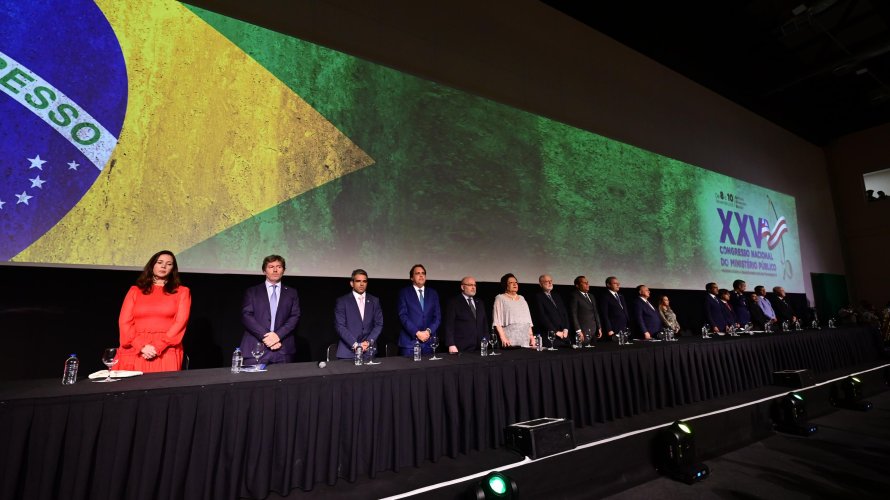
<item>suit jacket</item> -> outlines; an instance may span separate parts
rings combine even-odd
[[[603,296],[601,303],[603,310],[603,327],[604,338],[609,331],[617,332],[628,327],[630,318],[624,297],[619,292],[617,301],[610,291],[607,291],[605,296]]]
[[[661,331],[663,327],[661,317],[656,309],[648,302],[639,297],[636,301],[635,312],[635,325],[639,337],[643,339],[643,332],[649,332],[652,338],[656,338],[657,334]]]
[[[753,325],[756,330],[764,330],[764,325],[770,321],[770,319],[757,303],[750,301],[748,303],[748,308],[751,314],[751,321]],[[759,300],[767,300],[761,297]]]
[[[243,300],[241,319],[245,329],[240,346],[244,357],[245,366],[255,362],[250,353],[257,342],[262,342],[264,335],[270,331],[271,317],[271,312],[267,290],[265,282],[246,289]],[[300,315],[299,298],[296,290],[279,282],[280,288],[278,304],[273,331],[281,338],[282,347],[275,351],[267,349],[260,363],[290,362],[294,360],[296,351],[293,334],[299,320]]]
[[[721,305],[723,309],[723,313],[725,324],[725,326],[735,325],[739,321],[733,309],[731,304],[725,303],[721,301]]]
[[[716,327],[721,331],[725,330],[726,322],[724,310],[725,308],[719,298],[711,296],[710,292],[706,294],[704,307],[705,311],[705,316],[710,327]]]
[[[576,288],[570,295],[569,304],[571,330],[577,333],[578,330],[585,332],[589,331],[595,340],[598,331],[602,326],[596,300],[592,294],[588,291],[589,300],[585,298],[581,291]]]
[[[560,296],[554,291],[551,292],[552,301],[548,298],[543,290],[539,290],[533,297],[532,301],[534,305],[533,308],[535,316],[534,321],[535,327],[541,335],[543,339],[547,339],[548,330],[556,332],[564,330],[569,330],[569,335],[565,340],[558,337],[554,337],[554,347],[559,345],[570,346],[574,339],[574,331],[570,327],[568,312],[564,302]]]
[[[786,298],[783,298],[773,294],[769,299],[776,314],[776,318],[778,322],[789,321],[796,315]]]
[[[383,328],[383,313],[378,298],[365,292],[364,319],[361,314],[352,291],[336,300],[334,312],[335,328],[340,339],[337,350],[337,357],[341,359],[349,359],[354,356],[353,345],[368,340],[377,340]]]
[[[428,286],[424,287],[424,305],[422,309],[413,284],[402,289],[398,295],[398,303],[397,307],[401,325],[401,330],[398,343],[402,355],[408,356],[412,354],[414,343],[416,339],[416,332],[430,329],[432,335],[436,335],[441,322],[441,313],[438,295],[436,291]],[[421,344],[422,353],[432,353],[432,348],[428,341]]]
[[[479,350],[482,339],[487,339],[490,333],[491,324],[487,316],[486,310],[483,302],[476,297],[472,298],[476,311],[475,315],[462,294],[458,294],[450,299],[446,306],[444,326],[445,347],[455,345],[460,352]]]
[[[732,306],[738,323],[743,325],[751,321],[751,312],[750,312],[745,294],[735,291],[730,291],[730,303]]]

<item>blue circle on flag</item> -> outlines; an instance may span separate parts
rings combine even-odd
[[[0,223],[0,261],[9,261],[54,226],[78,202],[97,179],[120,134],[127,106],[127,77],[124,57],[114,31],[100,9],[90,0],[29,0],[25,2],[6,2],[0,14],[0,109],[3,118],[0,136]]]

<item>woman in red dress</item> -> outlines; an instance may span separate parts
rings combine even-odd
[[[189,289],[181,285],[175,256],[172,252],[164,250],[155,254],[146,264],[135,285],[131,287],[124,300],[119,319],[120,341],[118,370],[135,370],[145,372],[176,371],[181,369],[183,354],[182,342],[189,316],[191,299]]]

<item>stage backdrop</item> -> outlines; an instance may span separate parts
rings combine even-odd
[[[4,2],[0,16],[0,113],[1,117],[0,262],[126,267],[139,266],[158,248],[175,250],[183,270],[255,273],[263,256],[278,252],[288,257],[290,275],[343,276],[361,266],[377,277],[405,278],[412,263],[424,262],[432,279],[457,279],[466,273],[491,282],[507,271],[529,282],[546,270],[563,284],[584,273],[598,284],[606,275],[618,275],[627,286],[642,282],[658,288],[701,289],[706,281],[728,282],[737,278],[804,291],[794,198],[313,44],[171,0],[32,1]]]

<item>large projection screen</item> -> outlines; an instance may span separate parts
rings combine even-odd
[[[405,278],[412,263],[424,263],[432,279],[457,279],[469,273],[490,282],[511,271],[527,282],[547,271],[563,284],[584,273],[595,283],[615,274],[626,284],[646,283],[657,288],[701,289],[705,282],[740,278],[803,292],[795,198],[282,34],[170,0],[71,0],[64,2],[38,0],[4,5],[0,20],[0,106],[3,185],[0,189],[0,262],[54,265],[141,267],[152,253],[163,248],[177,252],[182,270],[256,273],[265,254],[286,255],[290,275],[343,276],[360,266],[376,277]]]

